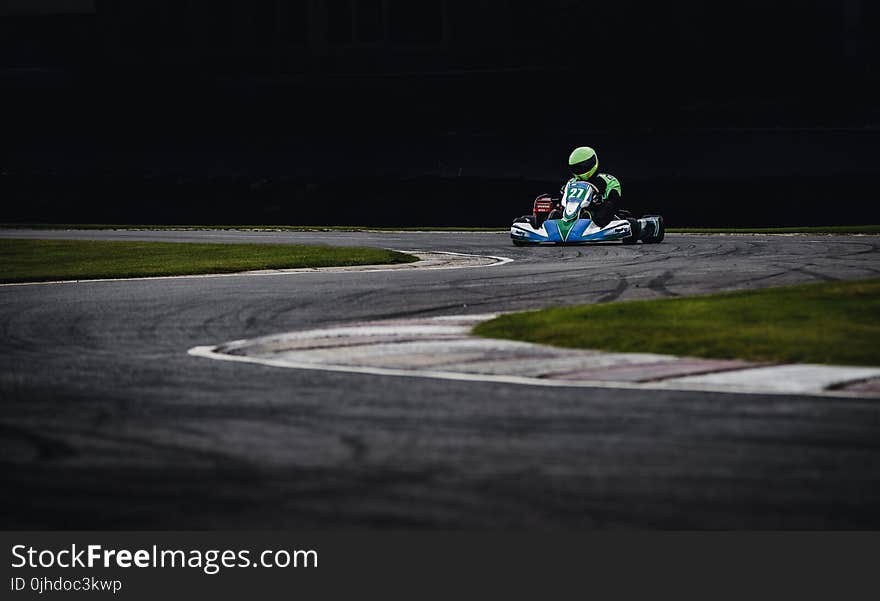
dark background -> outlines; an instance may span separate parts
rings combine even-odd
[[[339,0],[214,2],[209,0],[9,0],[0,2],[0,93],[4,124],[0,136],[0,222],[427,225],[502,226],[529,209],[535,194],[557,190],[566,176],[566,157],[574,146],[588,144],[599,149],[600,168],[621,178],[626,206],[638,211],[662,212],[671,225],[791,225],[878,223],[880,211],[870,188],[880,168],[880,104],[878,98],[877,4],[863,0],[696,2],[452,0]]]

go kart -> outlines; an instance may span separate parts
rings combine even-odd
[[[647,244],[660,243],[665,237],[664,219],[658,215],[647,215],[640,218],[632,218],[626,211],[618,211],[610,222],[601,227],[592,220],[589,209],[600,200],[599,191],[589,182],[573,182],[566,187],[565,199],[555,199],[545,193],[535,198],[532,214],[517,218],[511,226],[510,234],[513,244],[517,246],[548,244],[576,244],[615,241],[619,240],[626,244],[635,244],[640,241]]]

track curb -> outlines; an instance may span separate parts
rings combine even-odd
[[[600,351],[565,349],[530,343],[482,338],[470,334],[472,327],[498,314],[454,316],[362,322],[234,341],[212,346],[197,346],[187,351],[192,356],[276,367],[401,377],[420,377],[471,382],[488,382],[537,386],[691,391],[725,393],[880,398],[880,368],[799,364],[766,364],[735,360],[705,359],[646,353],[617,353]]]

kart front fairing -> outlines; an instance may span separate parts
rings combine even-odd
[[[613,220],[604,227],[600,227],[590,219],[582,216],[590,214],[586,211],[599,195],[594,186],[586,182],[568,182],[564,191],[561,219],[547,219],[536,226],[526,222],[514,222],[511,227],[511,237],[517,243],[533,243],[568,244],[619,240],[631,236],[632,232],[630,223],[625,220]]]
[[[589,243],[621,240],[630,236],[632,232],[630,223],[625,220],[616,220],[612,221],[604,227],[600,227],[589,218],[581,218],[570,221],[559,219],[546,220],[537,228],[526,222],[513,223],[510,232],[511,238],[518,242],[537,244],[568,244]]]

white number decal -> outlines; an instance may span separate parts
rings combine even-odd
[[[569,198],[573,198],[578,199],[584,196],[585,192],[584,188],[571,188],[569,191]]]

